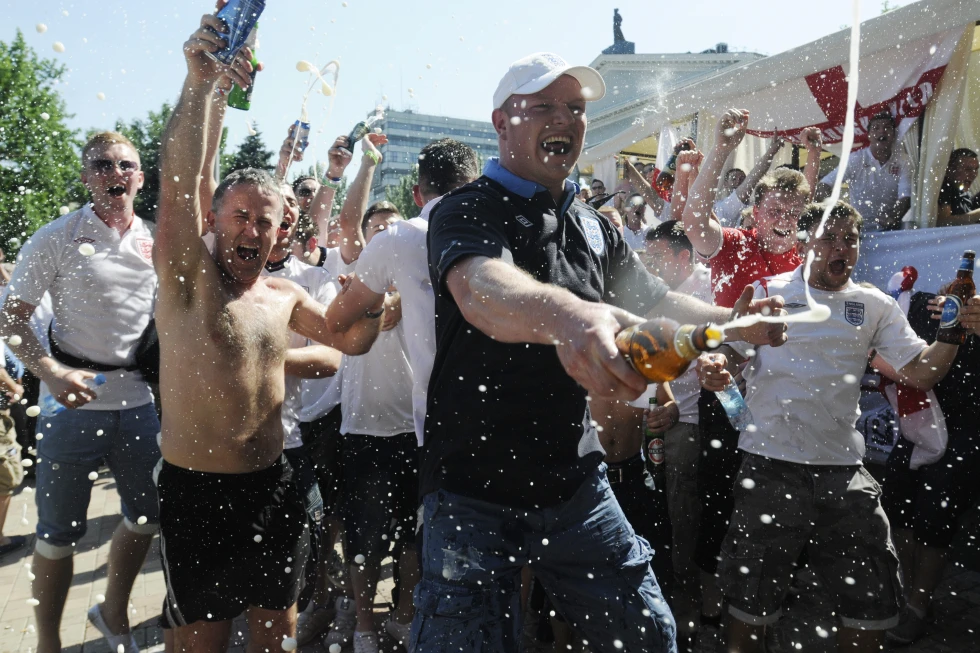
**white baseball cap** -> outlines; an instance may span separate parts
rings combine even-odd
[[[518,94],[523,95],[536,93],[547,87],[563,75],[569,75],[580,82],[586,101],[597,101],[605,95],[605,84],[600,74],[595,70],[586,66],[571,66],[556,54],[545,52],[530,55],[514,62],[501,80],[493,97],[494,109],[500,109],[510,95]]]

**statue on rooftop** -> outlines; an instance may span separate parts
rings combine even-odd
[[[626,40],[621,28],[622,22],[622,17],[619,12],[617,7],[614,11],[614,16],[613,20],[614,26],[613,30],[614,32],[614,42],[616,43],[625,42]]]
[[[609,47],[603,50],[603,54],[614,54],[618,55],[625,54],[635,54],[635,43],[626,40],[621,27],[623,18],[619,13],[618,8],[614,9],[613,23],[614,43]]]

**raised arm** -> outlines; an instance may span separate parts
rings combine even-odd
[[[681,151],[677,158],[677,172],[673,185],[669,219],[682,222],[684,210],[686,206],[688,197],[699,174],[699,168],[704,156],[696,149]]]
[[[216,82],[225,73],[244,88],[250,84],[251,52],[244,47],[230,67],[221,66],[204,53],[217,51],[226,44],[220,35],[227,31],[225,24],[214,16],[206,15],[201,18],[201,26],[183,46],[188,70],[180,97],[168,123],[162,139],[158,226],[154,246],[154,262],[163,287],[172,285],[179,276],[192,276],[202,263],[203,243],[200,236],[203,232],[200,176],[204,167],[207,148],[207,133]]]
[[[662,212],[665,202],[656,191],[628,159],[624,157],[623,161],[626,180],[632,188],[642,195],[647,204],[651,206],[658,215]]]
[[[287,350],[285,364],[285,375],[306,379],[311,379],[331,377],[335,375],[339,369],[342,359],[341,352],[325,345],[310,345],[305,347],[298,347]]]
[[[374,292],[355,275],[351,275],[343,289],[331,303],[327,309],[326,315],[329,331],[336,333],[345,332],[360,320],[363,315],[385,299],[385,294],[379,294]]]
[[[291,123],[287,131],[287,135],[280,149],[279,156],[275,172],[275,177],[280,181],[285,181],[290,165],[294,162],[301,162],[303,159],[304,151],[300,143],[296,141],[295,137],[296,125]]]
[[[212,204],[214,193],[219,182],[218,176],[220,173],[216,168],[223,128],[223,122],[227,107],[227,97],[235,81],[229,75],[222,75],[215,86],[215,92],[211,99],[208,114],[208,120],[205,132],[206,138],[206,148],[204,161],[201,172],[200,185],[200,203],[203,212]]]
[[[804,168],[803,174],[810,188],[810,201],[813,201],[816,194],[819,183],[819,168],[821,159],[822,143],[822,134],[819,128],[811,127],[804,130],[801,134],[800,139],[807,152],[807,161]]]
[[[718,122],[715,144],[705,157],[699,174],[690,193],[683,215],[686,234],[697,252],[706,256],[715,254],[722,244],[723,230],[717,219],[712,219],[712,210],[714,194],[726,161],[731,152],[737,147],[744,137],[748,121],[748,112],[733,109],[726,112]]]
[[[341,234],[340,249],[342,259],[348,264],[357,259],[363,247],[364,238],[361,227],[361,221],[368,207],[371,186],[376,166],[381,162],[382,156],[377,146],[387,143],[387,136],[371,133],[361,139],[363,154],[359,170],[349,189],[339,217]]]
[[[341,145],[347,141],[347,135],[341,135],[334,142],[328,153],[329,164],[328,171],[310,205],[310,216],[317,228],[318,241],[325,244],[329,239],[329,222],[331,218],[334,199],[344,173],[352,158],[352,154]]]
[[[775,157],[779,152],[784,142],[783,137],[775,136],[766,151],[751,170],[741,184],[736,188],[735,192],[743,205],[747,205],[751,203],[752,194],[755,187],[761,179],[769,170]]]

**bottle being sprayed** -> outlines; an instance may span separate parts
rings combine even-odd
[[[229,94],[228,101],[229,107],[245,111],[249,110],[256,77],[258,63],[257,54],[257,36],[258,24],[257,22],[244,43],[251,48],[252,52],[251,64],[253,68],[252,72],[250,73],[251,83],[247,89],[242,89],[239,85],[235,84]]]
[[[55,399],[51,394],[47,394],[39,403],[40,415],[46,417],[50,417],[58,414],[67,408]],[[93,389],[106,383],[106,377],[102,374],[97,374],[94,378],[84,380],[85,385]]]
[[[383,120],[383,112],[379,107],[374,114],[365,120],[356,124],[348,136],[348,143],[342,146],[349,151],[353,152],[356,143],[373,130],[375,126]]]
[[[616,343],[619,351],[630,363],[635,370],[651,382],[660,383],[676,379],[687,370],[691,362],[703,352],[715,349],[722,343],[722,331],[716,326],[679,325],[675,321],[664,318],[656,318],[623,330],[616,337]]]

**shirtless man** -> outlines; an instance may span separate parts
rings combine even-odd
[[[201,239],[202,218],[200,174],[207,150],[209,115],[218,103],[214,85],[223,73],[247,88],[251,53],[245,48],[230,67],[219,66],[205,54],[222,48],[227,27],[212,15],[203,16],[200,27],[183,46],[188,70],[180,98],[163,137],[160,213],[153,260],[161,280],[156,316],[161,342],[161,394],[169,409],[162,424],[161,461],[157,482],[161,505],[161,551],[168,590],[166,616],[175,629],[175,651],[225,651],[233,618],[247,609],[251,651],[276,650],[295,632],[297,598],[309,541],[302,496],[296,489],[293,471],[283,456],[283,429],[280,416],[284,395],[284,371],[290,331],[351,354],[360,354],[380,326],[380,309],[341,337],[328,333],[323,308],[293,281],[260,276],[271,252],[283,211],[280,187],[267,173],[249,169],[232,173],[216,189],[205,219],[216,240],[212,257]]]

